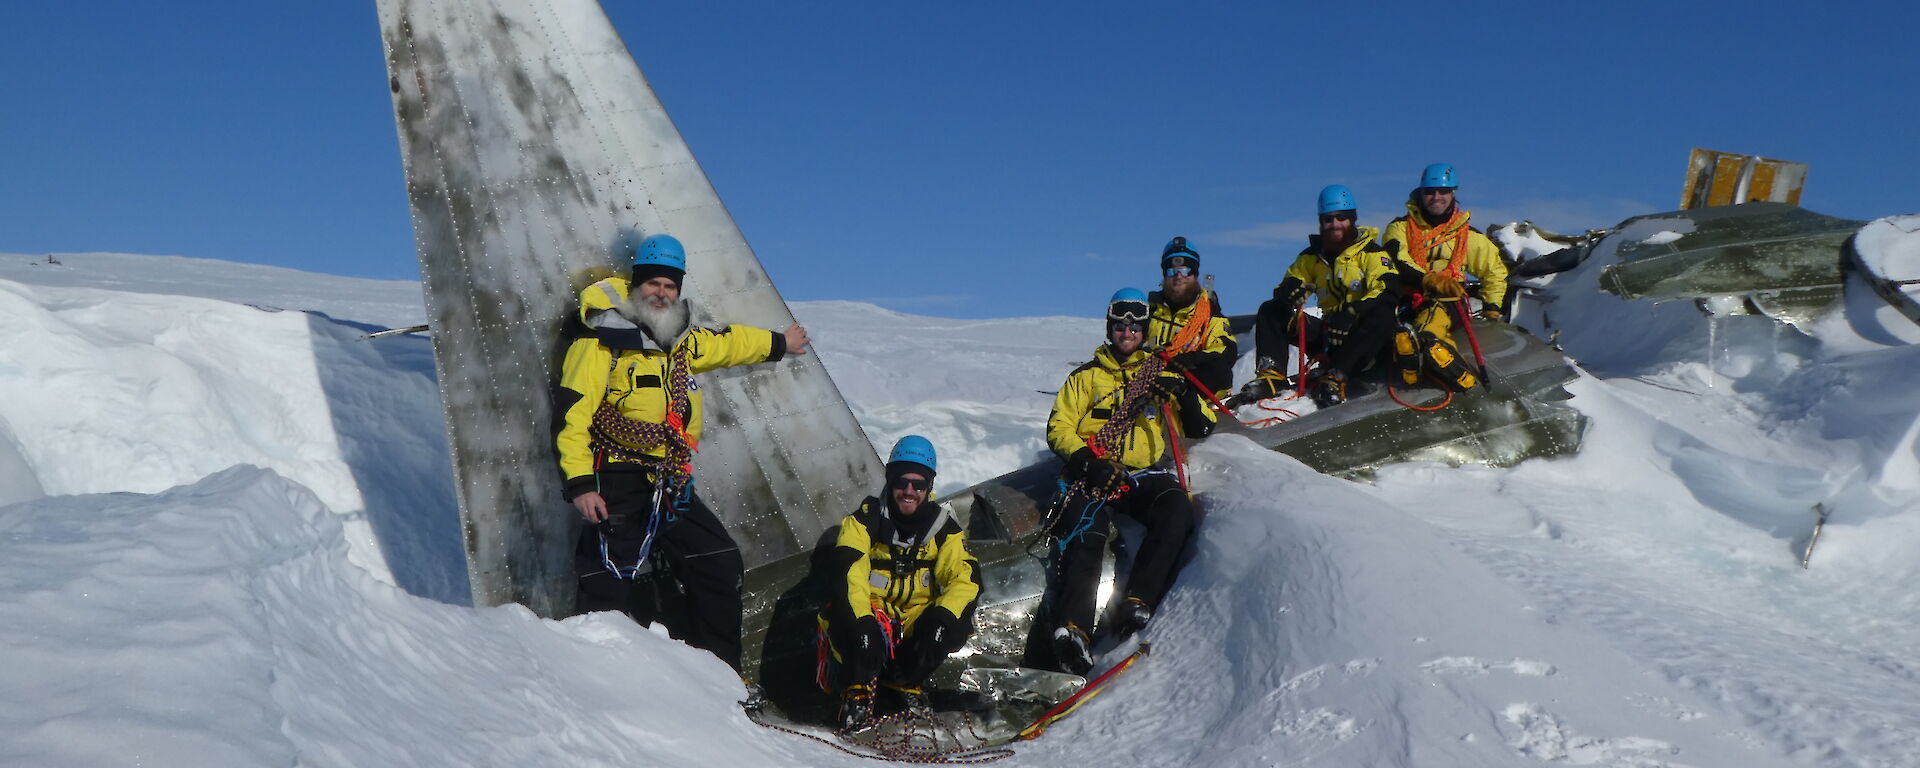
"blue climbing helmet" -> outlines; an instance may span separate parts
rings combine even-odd
[[[1170,266],[1177,266],[1173,262],[1178,258],[1184,258],[1189,260],[1186,265],[1197,269],[1199,262],[1199,254],[1190,245],[1184,236],[1175,236],[1163,249],[1160,265],[1163,270]]]
[[[666,234],[657,234],[645,238],[634,251],[632,273],[632,283],[639,284],[654,277],[667,276],[677,284],[683,282],[686,269],[685,249],[677,238]]]
[[[935,476],[937,469],[937,456],[933,445],[928,439],[919,435],[907,435],[896,442],[889,455],[886,467],[886,474],[890,484],[894,477],[910,472],[918,472],[930,480]]]
[[[1122,288],[1114,293],[1108,304],[1106,316],[1109,327],[1118,322],[1129,322],[1145,325],[1149,316],[1148,296],[1143,292],[1134,288]]]
[[[1344,211],[1357,211],[1357,206],[1350,190],[1343,185],[1328,185],[1321,190],[1318,199],[1318,213],[1322,215],[1332,213]]]
[[[1427,166],[1424,170],[1421,177],[1419,188],[1439,188],[1450,189],[1459,187],[1454,166],[1444,163],[1435,163]]]

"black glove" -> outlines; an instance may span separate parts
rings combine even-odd
[[[1209,367],[1217,354],[1201,350],[1195,350],[1174,355],[1168,362],[1166,369],[1176,371],[1188,371],[1197,372]]]
[[[1068,479],[1081,482],[1090,488],[1096,490],[1110,488],[1121,469],[1115,462],[1095,456],[1091,447],[1084,447],[1074,453],[1068,460]]]
[[[1323,318],[1323,330],[1325,342],[1329,347],[1342,345],[1346,340],[1357,318],[1350,311],[1331,312]]]
[[[1285,279],[1273,289],[1273,298],[1295,309],[1303,305],[1308,296],[1312,293],[1313,288],[1296,278],[1290,277]]]
[[[895,682],[917,684],[925,680],[954,651],[964,644],[970,633],[955,616],[946,609],[935,606],[923,613],[916,623],[915,629],[896,658],[895,669],[900,673]]]
[[[1158,375],[1150,385],[1160,400],[1167,402],[1176,402],[1191,392],[1191,385],[1186,376],[1177,372],[1167,371]]]

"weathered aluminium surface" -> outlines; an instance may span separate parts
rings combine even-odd
[[[668,232],[687,244],[690,264],[686,290],[701,324],[740,323],[778,331],[793,318],[601,8],[592,0],[378,0],[378,11],[451,448],[475,604],[523,603],[545,617],[568,613],[575,584],[569,557],[580,521],[561,499],[552,439],[550,396],[562,347],[561,324],[583,286],[626,265],[632,246],[647,234]],[[807,550],[862,492],[881,484],[879,459],[815,356],[796,356],[780,362],[702,375],[708,422],[696,464],[701,493],[741,541],[750,568]]]

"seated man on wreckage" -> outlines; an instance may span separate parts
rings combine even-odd
[[[1200,257],[1185,237],[1175,237],[1164,247],[1160,260],[1162,276],[1161,289],[1149,295],[1151,315],[1147,330],[1146,348],[1168,358],[1167,367],[1177,372],[1188,372],[1208,390],[1207,396],[1230,392],[1233,364],[1238,357],[1237,342],[1231,330],[1229,320],[1221,308],[1217,294],[1202,287],[1199,271]]]
[[[1059,498],[1048,520],[1056,568],[1050,587],[1053,651],[1062,671],[1084,676],[1092,667],[1091,640],[1101,566],[1113,513],[1119,512],[1140,520],[1147,528],[1116,616],[1109,617],[1109,633],[1125,635],[1144,629],[1168,593],[1197,520],[1192,500],[1167,458],[1172,435],[1165,417],[1171,415],[1186,438],[1206,437],[1214,428],[1215,416],[1181,373],[1165,370],[1165,359],[1143,348],[1150,313],[1146,294],[1130,287],[1114,294],[1107,307],[1107,341],[1095,351],[1094,360],[1071,372],[1059,391],[1048,421],[1048,445],[1066,461]]]
[[[880,497],[868,497],[842,520],[830,559],[836,568],[830,574],[831,591],[819,618],[827,648],[816,680],[824,688],[841,691],[840,730],[855,730],[870,723],[874,714],[876,689],[891,694],[905,710],[926,708],[924,685],[930,674],[973,635],[973,619],[981,587],[978,561],[966,550],[962,528],[944,506],[933,501],[931,488],[938,464],[934,446],[924,437],[910,434],[896,442],[885,466],[886,486]]]
[[[1256,376],[1230,401],[1233,406],[1271,397],[1291,384],[1284,369],[1290,346],[1301,347],[1302,356],[1324,356],[1307,385],[1313,400],[1320,408],[1338,404],[1361,393],[1353,378],[1381,355],[1393,337],[1401,278],[1391,247],[1374,242],[1379,230],[1358,224],[1355,200],[1347,186],[1331,185],[1323,189],[1318,198],[1319,232],[1295,258],[1269,300],[1258,308],[1256,325]],[[1307,299],[1318,298],[1319,318],[1303,312]]]

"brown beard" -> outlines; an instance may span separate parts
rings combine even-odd
[[[1175,309],[1181,309],[1193,303],[1198,296],[1201,288],[1197,279],[1181,288],[1175,288],[1163,284],[1161,294],[1169,306]]]

